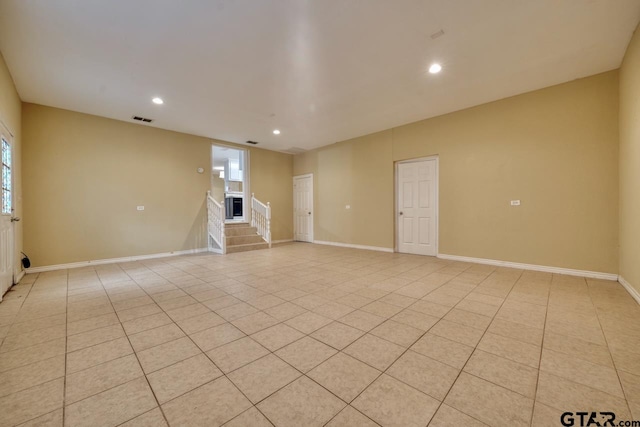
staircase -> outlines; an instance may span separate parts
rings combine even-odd
[[[269,248],[269,244],[264,240],[262,236],[257,233],[256,227],[251,227],[249,223],[234,223],[232,224],[225,224],[226,253],[232,253],[248,251],[260,249],[265,249]]]
[[[271,208],[269,203],[265,204],[256,199],[254,194],[251,195],[250,213],[251,223],[225,223],[225,214],[224,201],[218,202],[212,198],[209,191],[206,198],[208,221],[207,225],[208,235],[208,247],[210,251],[222,254],[270,248],[272,240],[270,223],[271,217]]]

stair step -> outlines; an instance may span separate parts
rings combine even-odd
[[[263,249],[268,249],[268,244],[265,242],[261,243],[256,243],[237,245],[231,246],[227,246],[227,253],[233,253],[249,251]]]
[[[255,234],[248,235],[230,236],[226,236],[226,243],[227,247],[245,244],[261,243],[265,241],[260,235],[253,233]]]
[[[225,226],[225,236],[229,237],[236,236],[244,236],[257,235],[257,229],[254,227],[244,226],[246,227],[238,227],[226,228]]]
[[[235,222],[233,223],[225,223],[225,229],[235,228],[250,227],[250,224],[246,222]]]

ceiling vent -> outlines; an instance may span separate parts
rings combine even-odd
[[[257,145],[258,143],[259,142],[251,141],[250,140],[245,142],[248,144]]]
[[[132,119],[138,121],[144,122],[145,123],[149,123],[153,122],[153,119],[146,118],[139,116],[132,116]]]
[[[305,149],[297,147],[292,147],[285,150],[284,151],[285,153],[294,154],[292,155],[300,154],[306,151]]]

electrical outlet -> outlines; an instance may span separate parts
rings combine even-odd
[[[346,209],[348,210],[352,207],[350,205],[346,205],[345,208]]]
[[[510,206],[520,206],[521,203],[520,200],[511,200],[510,204],[512,205]]]
[[[137,206],[137,210],[140,211],[144,211],[145,209],[145,207],[143,206]]]

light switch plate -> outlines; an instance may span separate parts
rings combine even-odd
[[[350,205],[346,205],[345,208],[346,209],[348,210],[352,207]]]
[[[510,206],[520,206],[521,203],[520,200],[511,200],[510,204],[512,205]]]
[[[140,211],[144,211],[145,209],[145,207],[143,206],[137,206],[137,210]]]

